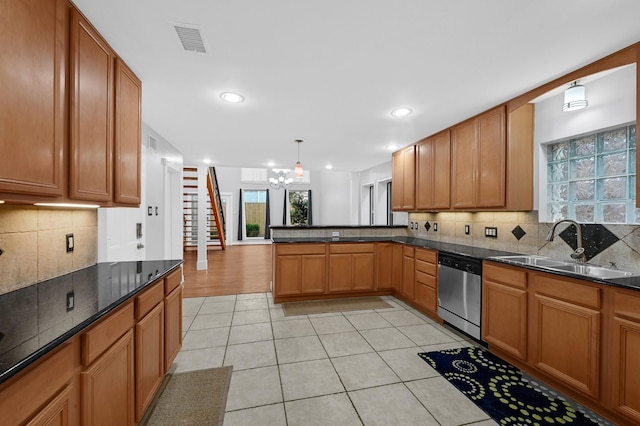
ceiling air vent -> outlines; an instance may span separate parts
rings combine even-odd
[[[207,53],[204,41],[199,27],[198,26],[183,24],[172,24],[185,51],[205,54]]]

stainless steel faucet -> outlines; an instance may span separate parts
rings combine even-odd
[[[573,225],[576,229],[576,243],[577,247],[570,257],[581,263],[586,263],[586,257],[584,253],[583,243],[582,236],[582,232],[580,224],[573,220],[567,219],[563,219],[554,223],[550,231],[546,237],[546,241],[553,241],[556,227],[561,223],[567,222]]]

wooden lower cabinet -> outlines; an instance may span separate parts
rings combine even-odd
[[[133,330],[129,330],[126,334],[119,338],[104,354],[100,356],[85,370],[80,374],[82,393],[82,424],[111,426],[112,425],[134,425],[134,335]]]
[[[437,297],[437,251],[419,248],[415,248],[415,271],[414,302],[422,308],[432,314],[437,315],[438,302]]]
[[[532,357],[531,362],[538,369],[592,398],[598,399],[600,394],[601,306],[601,289],[570,279],[543,273],[531,273],[530,276],[534,290],[530,303],[532,324],[531,331]]]
[[[403,276],[403,246],[399,244],[394,244],[392,251],[392,287],[395,294],[402,294]]]
[[[376,289],[393,289],[393,251],[394,243],[378,243],[376,246]]]
[[[70,404],[71,406],[72,402],[71,399],[73,390],[71,384],[69,384],[49,403],[39,413],[39,414],[30,421],[26,426],[60,426],[74,424],[70,420],[72,417]]]
[[[613,342],[612,346],[611,371],[610,377],[613,379],[611,409],[640,425],[640,293],[616,289],[613,296],[612,334]]]
[[[491,345],[523,361],[527,361],[527,333],[528,315],[527,302],[527,272],[521,268],[505,266],[490,262],[483,263],[482,314],[482,339]]]
[[[375,259],[375,249],[374,244],[367,244],[357,243],[353,244],[346,243],[342,244],[330,244],[329,249],[329,292],[346,292],[364,290],[375,290],[375,277],[374,273]]]
[[[287,244],[274,246],[274,297],[307,294],[318,294],[325,293],[326,287],[326,250],[324,244]]]

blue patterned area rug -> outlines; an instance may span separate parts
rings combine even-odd
[[[524,425],[536,426],[549,425],[596,425],[601,424],[596,415],[579,411],[574,403],[552,391],[526,379],[520,370],[483,349],[478,347],[471,347],[417,354],[473,402],[500,424],[509,426]]]

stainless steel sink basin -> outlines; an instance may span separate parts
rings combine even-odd
[[[635,276],[640,274],[629,271],[626,271],[599,266],[583,264],[570,264],[566,265],[549,267],[552,269],[571,272],[582,275],[599,278],[606,279],[629,277]]]
[[[516,256],[500,256],[495,258],[503,260],[520,264],[533,265],[543,267],[549,267],[566,265],[567,262],[560,261],[540,256],[532,255],[518,255]]]
[[[530,265],[551,271],[561,271],[568,272],[588,277],[604,279],[610,279],[640,276],[640,272],[620,270],[596,265],[577,263],[566,261],[557,260],[541,256],[533,255],[517,255],[513,256],[498,256],[494,258],[511,263],[523,265]]]

